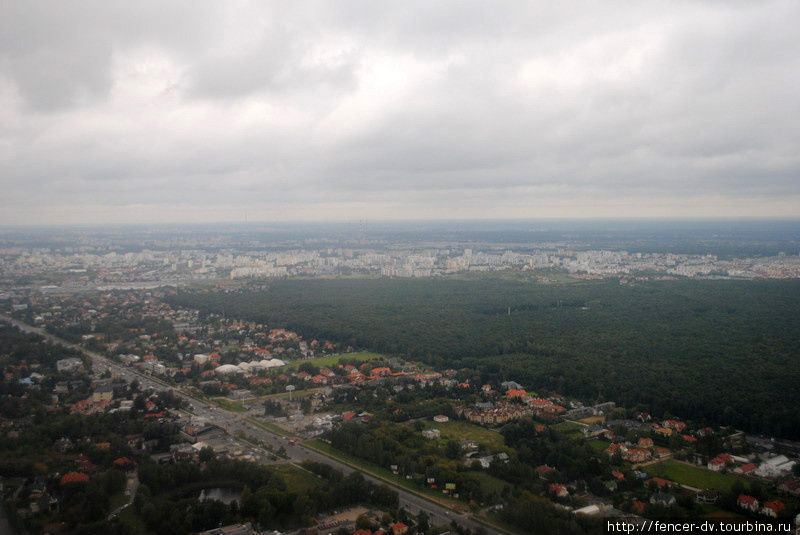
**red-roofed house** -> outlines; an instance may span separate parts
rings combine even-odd
[[[645,482],[645,485],[650,487],[654,486],[660,489],[667,488],[671,486],[670,482],[662,478],[657,477],[653,477]]]
[[[555,468],[551,467],[547,465],[540,465],[535,468],[536,473],[541,479],[545,479],[549,474],[555,473]]]
[[[666,428],[674,429],[675,431],[682,432],[686,428],[686,424],[682,422],[674,420],[666,420],[662,422],[662,426]]]
[[[717,455],[714,459],[710,460],[707,466],[711,470],[715,471],[719,471],[723,469],[729,463],[733,462],[733,458],[730,454],[722,453]]]
[[[120,457],[113,461],[114,466],[115,466],[126,471],[129,471],[135,469],[137,465],[137,463],[127,457]]]
[[[550,493],[551,493],[557,497],[565,497],[570,496],[566,486],[562,484],[556,483],[551,483],[548,487]]]
[[[746,475],[749,474],[754,471],[757,467],[757,465],[753,463],[749,463],[740,466],[735,469],[734,472],[740,474]]]
[[[250,384],[255,386],[262,385],[268,385],[272,384],[272,380],[270,378],[266,377],[256,377],[252,379],[251,378]]]
[[[748,495],[740,494],[738,498],[737,503],[739,507],[745,509],[755,512],[758,510],[759,504],[758,500],[753,497]]]
[[[375,368],[374,368],[370,371],[370,375],[374,377],[384,376],[389,374],[391,373],[391,369],[387,367],[377,367]]]
[[[634,463],[639,463],[647,461],[651,458],[651,452],[646,449],[640,449],[628,449],[628,452],[623,453],[623,457],[628,461]]]
[[[781,502],[776,500],[774,501],[765,502],[761,511],[765,515],[775,518],[785,509],[785,505]]]
[[[409,528],[407,525],[401,522],[397,522],[390,527],[391,531],[392,531],[393,535],[404,535],[408,532]]]
[[[78,484],[87,482],[89,479],[89,475],[77,472],[70,472],[61,477],[60,482],[61,485]]]
[[[610,457],[614,456],[617,453],[623,454],[627,452],[627,448],[624,444],[616,443],[612,443],[606,448],[605,453]]]

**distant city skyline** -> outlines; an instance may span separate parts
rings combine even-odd
[[[800,212],[800,41],[794,37],[800,3],[780,0],[760,2],[605,2],[598,4],[532,2],[499,5],[479,2],[376,4],[356,2],[224,3],[170,2],[49,2],[13,0],[0,5],[0,225],[83,225],[232,222],[572,218],[798,218]]]

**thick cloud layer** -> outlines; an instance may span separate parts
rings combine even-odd
[[[0,224],[243,220],[308,219],[635,216],[799,216],[800,209],[800,41],[795,37],[800,5],[795,1],[735,2],[370,2],[45,2],[11,0],[0,4]]]

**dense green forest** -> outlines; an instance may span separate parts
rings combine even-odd
[[[589,400],[612,400],[629,407],[639,406],[657,415],[671,413],[685,418],[730,425],[789,438],[800,437],[800,281],[664,281],[622,285],[612,280],[547,285],[489,277],[481,279],[280,280],[264,291],[188,292],[170,297],[172,303],[295,329],[307,337],[331,339],[357,347],[422,359],[434,365],[473,368],[486,374],[515,379],[530,388],[555,391]]]

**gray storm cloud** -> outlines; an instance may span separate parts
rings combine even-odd
[[[56,2],[11,1],[0,6],[0,224],[239,220],[243,211],[261,219],[324,219],[445,217],[706,216],[799,216],[800,209],[800,40],[793,37],[800,10],[798,2],[504,2],[366,2]]]

